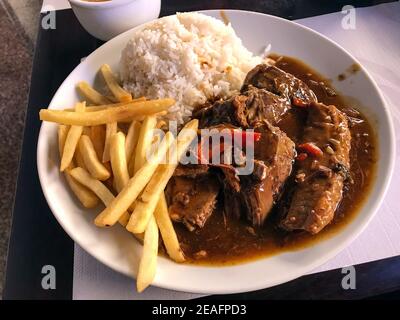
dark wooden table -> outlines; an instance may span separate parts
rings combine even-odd
[[[56,221],[46,203],[39,184],[36,165],[36,149],[40,123],[38,116],[38,109],[47,107],[56,90],[71,71],[80,63],[80,59],[95,50],[102,42],[89,35],[79,24],[71,10],[64,10],[56,12],[56,29],[44,30],[40,28],[36,48],[24,137],[13,216],[13,221],[9,248],[5,287],[3,295],[4,299],[72,299],[73,261],[73,242]],[[268,289],[241,294],[207,297],[211,299],[219,298],[228,299],[352,299],[382,297],[388,298],[400,296],[396,291],[400,289],[400,256],[356,266],[357,276],[357,288],[353,290],[343,290],[341,286],[343,275],[340,270],[336,270],[305,276],[285,284]],[[168,15],[176,12],[209,9],[239,9],[257,11],[275,15],[290,19],[296,19],[339,11],[346,4],[352,4],[356,6],[368,6],[389,1],[281,1],[245,0],[225,1],[221,0],[207,1],[163,0],[161,15]],[[41,288],[42,270],[43,265],[54,265],[57,272],[56,290],[45,290]]]

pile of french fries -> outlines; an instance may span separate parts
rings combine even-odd
[[[141,292],[152,283],[156,273],[157,258],[159,246],[159,230],[168,255],[176,262],[183,262],[185,259],[172,223],[169,216],[164,190],[179,161],[197,134],[198,120],[189,121],[176,137],[170,132],[166,132],[162,139],[153,136],[153,129],[164,127],[166,123],[158,118],[164,115],[174,103],[174,99],[147,100],[143,97],[134,99],[131,94],[122,88],[108,65],[103,65],[99,71],[108,89],[108,94],[101,94],[85,82],[78,83],[77,88],[85,101],[77,103],[73,109],[57,110],[41,109],[40,120],[58,123],[58,139],[60,159],[60,171],[64,173],[68,185],[84,207],[89,208],[96,207],[100,201],[105,205],[105,209],[93,221],[97,227],[109,227],[119,223],[143,243],[143,251],[139,266],[137,278],[137,290]],[[146,157],[146,152],[153,147],[151,158]],[[169,161],[162,163],[167,155]],[[124,133],[123,126],[128,126]]]

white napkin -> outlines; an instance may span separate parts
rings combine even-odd
[[[58,10],[67,9],[71,7],[68,1],[66,0],[43,0],[41,12]]]
[[[297,22],[324,34],[341,45],[361,61],[377,82],[389,105],[395,121],[398,156],[393,179],[385,200],[377,215],[360,237],[341,253],[324,265],[312,272],[324,271],[400,255],[400,204],[398,200],[400,183],[400,105],[395,103],[400,101],[400,3],[396,2],[372,7],[356,9],[356,30],[346,30],[341,27],[341,22],[344,15],[340,13],[336,13],[299,20]],[[98,262],[75,244],[73,290],[73,299],[190,299],[201,295],[183,293],[151,287],[141,294],[135,292],[133,280],[115,272]]]

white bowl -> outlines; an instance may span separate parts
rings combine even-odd
[[[356,98],[360,103],[360,107],[373,123],[378,139],[377,154],[381,155],[377,167],[377,176],[370,194],[354,220],[333,236],[312,246],[296,251],[286,252],[270,257],[239,265],[223,267],[213,267],[177,264],[166,258],[159,256],[157,274],[153,285],[165,288],[189,292],[206,293],[235,293],[265,288],[285,282],[306,274],[336,255],[358,236],[371,220],[381,203],[389,183],[394,164],[394,131],[389,111],[380,92],[375,83],[362,66],[360,71],[350,79],[332,83],[342,94]],[[66,232],[85,250],[100,261],[115,270],[132,277],[136,276],[141,247],[133,237],[119,226],[108,229],[101,229],[93,226],[93,219],[100,208],[89,211],[82,208],[71,193],[58,169],[59,159],[57,149],[57,125],[50,123],[43,123],[40,132],[37,153],[37,165],[43,192],[53,213]],[[274,52],[297,57],[313,67],[324,75],[332,79],[351,65],[359,62],[342,48],[327,38],[307,28],[283,19],[258,13],[230,10],[226,10],[226,14],[246,47],[256,53],[261,53],[270,42]],[[102,46],[86,58],[67,78],[54,96],[49,108],[54,109],[69,107],[78,99],[74,85],[81,79],[93,83],[97,71],[102,64],[109,63],[114,70],[118,70],[118,63],[121,51],[132,34],[141,31],[139,27],[120,35]],[[203,13],[219,18],[219,11],[203,11]]]
[[[157,18],[159,16],[161,5],[161,0],[115,0],[96,2],[90,2],[82,0],[69,0],[73,11],[80,23],[90,34],[99,39],[106,41],[134,27]]]

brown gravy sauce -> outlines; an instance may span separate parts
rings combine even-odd
[[[352,140],[351,159],[351,172],[354,183],[346,185],[343,198],[336,212],[333,222],[318,234],[313,236],[303,232],[284,232],[276,227],[276,217],[280,209],[279,203],[268,218],[264,226],[257,229],[251,227],[247,221],[225,218],[221,207],[218,207],[203,229],[190,232],[181,224],[174,224],[183,250],[189,263],[212,265],[228,265],[240,263],[273,255],[286,251],[298,250],[310,246],[339,232],[356,216],[368,195],[374,180],[376,163],[376,142],[374,132],[368,121],[359,111],[347,107],[345,98],[335,91],[328,80],[311,68],[297,59],[285,57],[272,56],[278,67],[294,75],[304,81],[315,93],[320,101],[326,104],[333,104],[350,116],[362,120],[351,127]],[[304,123],[305,117],[299,114],[299,110],[295,108],[278,124],[296,143],[300,137]]]
[[[361,67],[359,64],[355,63],[351,65],[346,69],[346,71],[338,75],[337,78],[340,81],[342,81],[346,79],[350,76],[356,74],[359,70],[360,72]]]

